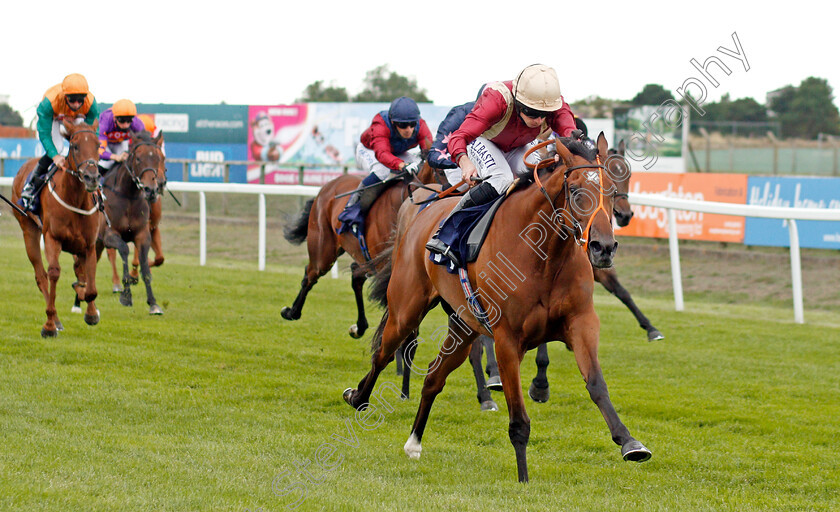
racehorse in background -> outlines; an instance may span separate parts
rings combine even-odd
[[[155,259],[149,261],[149,268],[161,266],[164,262],[165,258],[162,247],[162,241],[159,226],[162,215],[163,192],[166,184],[166,178],[165,155],[163,155],[157,175],[159,182],[159,192],[157,200],[150,204],[149,227],[151,234],[151,244],[150,251],[155,252]],[[117,293],[122,292],[121,279],[118,273],[116,263],[116,249],[106,248],[107,255],[112,271],[112,292]],[[135,247],[132,268],[129,274],[131,285],[139,284],[139,250]],[[164,142],[161,138],[161,147]],[[159,136],[164,135],[160,131]]]
[[[520,382],[520,365],[526,351],[544,342],[559,340],[572,350],[593,402],[598,406],[625,460],[640,461],[650,459],[650,451],[630,435],[611,403],[598,358],[599,320],[594,308],[592,267],[611,267],[617,245],[612,230],[612,182],[599,162],[607,159],[607,142],[602,133],[597,140],[597,154],[576,142],[555,143],[562,165],[540,177],[535,168],[536,185],[515,191],[501,204],[476,261],[467,265],[466,279],[471,288],[483,292],[466,298],[467,286],[447,269],[431,262],[424,246],[444,216],[452,209],[453,199],[432,204],[404,226],[400,221],[390,262],[376,272],[373,293],[388,305],[372,342],[371,370],[354,389],[347,389],[342,396],[356,410],[367,407],[378,375],[393,358],[397,347],[415,333],[426,314],[439,303],[449,315],[449,331],[439,353],[427,371],[417,415],[404,449],[409,458],[419,458],[422,449],[420,444],[434,399],[444,387],[447,375],[463,363],[477,334],[493,335],[509,416],[509,436],[515,451],[519,481],[528,481],[526,450],[530,429]],[[540,232],[539,243],[511,244],[511,238],[534,229]]]
[[[95,305],[97,294],[95,278],[96,272],[96,239],[101,215],[94,196],[99,187],[98,154],[99,142],[97,134],[98,120],[91,126],[84,124],[75,125],[67,118],[62,124],[64,135],[69,143],[69,150],[66,159],[66,171],[57,170],[39,193],[40,205],[40,221],[34,214],[22,215],[16,210],[15,214],[22,231],[27,255],[34,269],[36,282],[45,299],[47,320],[41,331],[41,337],[55,337],[63,327],[58,317],[55,306],[57,285],[61,272],[59,256],[62,251],[75,255],[74,270],[77,280],[73,285],[77,300],[85,300],[87,304],[84,320],[89,325],[96,325],[101,317]],[[38,158],[27,160],[13,180],[12,201],[18,202],[27,177],[37,164]],[[49,267],[45,272],[40,246],[40,239],[43,234],[44,253]]]
[[[306,240],[309,259],[299,293],[291,307],[283,307],[280,315],[287,320],[299,320],[308,293],[321,277],[329,271],[342,253],[347,253],[353,258],[351,285],[355,296],[358,314],[356,323],[349,328],[349,336],[360,339],[369,326],[365,313],[362,291],[369,270],[365,264],[369,260],[357,238],[350,232],[336,234],[341,222],[337,220],[349,198],[349,193],[357,189],[361,182],[361,177],[353,175],[343,175],[325,184],[315,197],[307,201],[297,218],[284,229],[284,236],[290,243],[299,244]],[[370,206],[365,219],[365,238],[369,257],[373,260],[388,244],[395,224],[398,209],[416,183],[401,179],[388,179],[384,189]],[[415,179],[422,184],[435,182],[433,169],[425,162]],[[367,200],[363,193],[362,201]]]
[[[615,184],[615,190],[613,194],[613,214],[619,227],[626,227],[634,216],[628,197],[631,174],[630,166],[625,159],[625,145],[623,139],[619,144],[617,149],[610,149],[608,158],[605,164],[606,169]],[[639,323],[640,327],[646,331],[648,340],[653,341],[664,339],[664,335],[659,330],[655,328],[634,302],[630,294],[619,282],[615,267],[593,268],[594,279],[601,284],[611,293],[620,299],[633,314]],[[530,397],[536,402],[543,403],[549,399],[550,393],[547,371],[549,360],[547,345],[542,343],[537,350],[536,358],[537,374],[533,379],[528,392]],[[491,367],[489,359],[487,365]]]
[[[146,288],[147,302],[150,308],[149,314],[159,315],[164,313],[157,303],[151,287],[152,278],[149,265],[148,254],[151,245],[150,218],[151,205],[159,201],[159,196],[165,184],[165,171],[163,171],[162,133],[153,139],[149,133],[144,131],[131,137],[127,158],[116,166],[106,175],[103,186],[104,194],[105,216],[102,221],[97,246],[97,258],[101,256],[103,247],[115,248],[119,253],[123,262],[123,287],[120,297],[120,303],[125,306],[132,306],[131,279],[128,266],[129,254],[128,242],[133,242],[139,255],[141,275]]]

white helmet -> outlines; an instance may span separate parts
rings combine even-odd
[[[553,68],[540,64],[534,64],[524,68],[513,82],[513,94],[516,101],[531,109],[543,112],[552,112],[560,109],[563,105],[560,87],[556,72]]]

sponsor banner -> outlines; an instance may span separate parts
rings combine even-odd
[[[44,151],[38,139],[32,138],[16,139],[18,138],[0,138],[0,157],[5,158],[4,162],[3,175],[6,177],[15,176],[20,168],[27,160],[13,160],[9,158],[28,157],[39,157],[43,155]]]
[[[840,209],[840,178],[781,177],[764,177],[750,176],[748,182],[748,191],[747,204],[754,205],[788,207]],[[747,218],[744,243],[748,245],[781,246],[786,247],[790,246],[788,223],[782,219]],[[796,221],[801,247],[836,249],[840,249],[840,222],[820,221]]]
[[[630,189],[631,193],[663,194],[667,196],[695,200],[745,204],[747,192],[747,176],[734,174],[679,174],[639,172],[632,175]],[[677,231],[679,239],[688,239],[733,242],[742,242],[744,238],[745,221],[744,217],[731,216],[676,210]],[[667,209],[645,206],[633,205],[634,216],[629,225],[623,228],[616,227],[616,235],[662,238],[668,237]]]
[[[356,169],[355,150],[361,134],[371,123],[374,116],[389,107],[389,103],[309,103],[303,104],[264,106],[250,106],[248,116],[248,159],[252,161],[268,161],[265,170],[267,184],[295,184],[299,182],[299,168],[283,163],[298,163],[309,164],[304,170],[304,184],[321,185],[341,174],[348,167],[351,173]],[[419,103],[422,118],[427,122],[434,137],[437,127],[451,107]],[[261,174],[260,165],[249,166],[248,182],[258,182]]]
[[[185,164],[189,182],[224,182],[224,161],[237,161],[244,162],[246,158],[246,146],[242,144],[206,144],[174,143],[166,142],[167,171],[168,179],[175,181],[183,181]],[[245,183],[247,169],[245,165],[229,165],[229,183]],[[199,160],[199,162],[184,164],[169,161],[174,158]]]
[[[244,105],[188,105],[166,104],[147,104],[137,103],[138,113],[153,114],[156,126],[163,132],[168,147],[169,142],[188,143],[219,144],[245,144],[247,140],[247,125],[248,107]],[[102,109],[108,108],[108,104],[103,104]]]

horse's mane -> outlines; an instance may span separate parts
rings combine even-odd
[[[136,137],[138,141],[145,143],[153,143],[151,133],[145,130],[135,133],[135,137]]]
[[[595,160],[598,153],[597,146],[589,141],[586,142],[569,138],[559,138],[560,142],[574,155],[580,156],[591,162]]]

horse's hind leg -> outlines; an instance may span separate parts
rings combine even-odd
[[[473,370],[477,388],[477,398],[480,404],[481,411],[498,411],[498,406],[492,398],[490,391],[487,387],[482,366],[482,355],[484,347],[482,336],[480,336],[472,343],[469,355],[469,359]]]
[[[596,269],[594,273],[595,279],[599,282],[610,292],[620,299],[632,313],[637,320],[640,326],[647,332],[648,340],[653,341],[664,339],[664,335],[650,323],[649,319],[643,314],[633,300],[630,294],[621,284],[614,269]]]
[[[301,288],[291,308],[283,307],[280,313],[285,320],[295,320],[299,319],[308,293],[317,282],[319,278],[327,273],[335,262],[339,255],[335,237],[329,226],[326,227],[330,231],[323,235],[324,229],[320,228],[312,229],[307,237],[308,252],[310,260],[305,269],[305,274],[301,284]]]
[[[641,462],[650,459],[651,452],[631,436],[628,429],[620,420],[610,399],[606,383],[603,377],[597,353],[598,341],[598,329],[592,329],[592,325],[598,326],[598,321],[594,311],[589,315],[582,315],[576,318],[567,328],[567,335],[564,337],[572,348],[580,371],[586,383],[586,387],[592,400],[598,407],[608,426],[613,441],[620,446],[624,460]]]
[[[118,273],[116,263],[116,250],[112,248],[107,248],[107,257],[109,261],[112,271],[112,293],[120,293],[122,290],[121,284],[121,280]]]
[[[416,352],[417,345],[416,340],[418,335],[418,331],[414,331],[410,337],[402,344],[395,354],[398,362],[402,361],[404,364],[404,368],[402,376],[402,396],[406,401],[410,396],[410,384],[411,370]]]
[[[123,280],[122,278],[123,289],[120,294],[120,303],[125,306],[132,306],[133,304],[131,289],[132,280],[129,274],[128,264],[129,252],[128,244],[123,240],[121,236],[109,228],[105,234],[103,241],[106,247],[116,249],[120,256],[123,263]]]
[[[528,393],[532,400],[539,403],[544,403],[548,401],[550,393],[549,384],[547,377],[547,368],[549,364],[549,360],[547,344],[543,343],[538,346],[537,351],[536,358],[537,374],[533,379],[529,389]]]
[[[142,278],[145,286],[147,298],[147,303],[150,307],[149,312],[150,315],[163,315],[163,310],[156,302],[151,285],[152,279],[148,257],[150,246],[150,241],[141,237],[141,240],[135,239],[135,255],[139,251],[140,261],[140,269]]]
[[[351,284],[355,297],[357,309],[357,322],[349,328],[349,336],[357,339],[363,336],[368,327],[368,322],[365,315],[365,311],[363,295],[363,287],[367,278],[365,269],[354,261],[351,265]]]
[[[24,219],[21,224],[26,252],[29,259],[34,269],[36,283],[44,298],[45,304],[49,305],[50,297],[50,291],[48,274],[44,267],[40,245],[41,231],[32,226],[22,224],[29,221]],[[50,323],[49,312],[47,312],[48,317],[47,322],[42,329],[42,337],[46,329],[46,336],[56,336],[60,322],[56,323],[57,319],[57,314],[52,322],[55,329],[51,331],[47,329]]]
[[[420,457],[422,449],[421,442],[432,406],[437,396],[445,385],[446,379],[450,373],[462,364],[469,354],[472,345],[477,335],[476,331],[465,332],[460,321],[453,320],[450,316],[448,333],[439,353],[429,366],[422,389],[420,402],[410,435],[403,448],[409,458],[416,459]]]
[[[503,391],[499,374],[497,361],[495,355],[494,344],[494,340],[492,337],[485,335],[481,335],[480,340],[484,347],[484,350],[486,354],[486,373],[489,378],[487,382],[487,388],[496,391]]]

